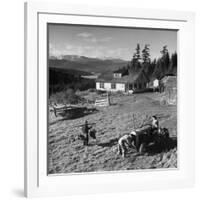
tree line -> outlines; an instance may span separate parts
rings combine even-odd
[[[75,91],[78,90],[82,91],[91,88],[95,88],[95,81],[91,79],[83,79],[79,73],[75,73],[76,71],[69,72],[71,71],[69,70],[59,69],[53,68],[49,68],[49,95],[51,95],[51,94],[63,91],[68,91],[66,90],[71,89]]]
[[[124,74],[136,74],[134,73],[141,71],[139,70],[144,70],[147,75],[150,79],[153,78],[157,78],[159,79],[166,75],[177,75],[177,53],[175,52],[170,56],[169,52],[167,48],[167,45],[163,46],[162,50],[160,52],[160,58],[151,60],[150,55],[150,45],[146,43],[143,50],[141,50],[140,45],[141,44],[137,44],[135,51],[131,60],[127,65],[120,68],[120,69],[123,73]]]

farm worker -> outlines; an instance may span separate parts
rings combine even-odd
[[[89,141],[89,130],[92,128],[88,126],[88,121],[86,120],[82,130],[83,132],[86,136],[86,140],[85,145],[88,145]]]
[[[154,116],[156,115],[152,116],[152,134],[157,133],[158,133],[159,129],[159,122],[156,116]]]

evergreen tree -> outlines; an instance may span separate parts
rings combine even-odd
[[[150,55],[150,50],[149,46],[151,46],[146,44],[143,50],[142,51],[142,68],[149,78],[150,78],[152,72],[150,71],[152,71],[151,66],[152,68],[151,64]]]
[[[149,46],[151,45],[145,44],[145,46],[143,50],[142,51],[142,56],[143,64],[150,64],[150,60],[151,62],[150,57],[150,50]]]
[[[177,53],[176,52],[172,54],[171,57],[170,61],[169,74],[177,75]]]
[[[155,70],[156,64],[157,62],[155,58],[153,61],[153,62],[150,63],[147,69],[146,73],[149,78],[151,78]]]
[[[163,48],[160,52],[162,55],[162,57],[168,53],[167,45],[163,46]]]
[[[141,59],[140,50],[140,45],[138,42],[136,49],[135,48],[136,52],[133,56],[133,59],[138,61],[138,63]]]
[[[154,78],[156,78],[160,79],[164,74],[163,70],[162,69],[162,60],[163,59],[159,58],[156,63],[155,68],[153,75]]]
[[[133,55],[133,57],[129,66],[129,74],[132,74],[141,69],[141,65],[140,61],[141,59],[140,50],[140,46],[138,43],[135,50],[136,51]]]
[[[155,69],[153,76],[157,78],[161,78],[168,73],[169,73],[170,62],[170,58],[168,50],[166,44],[164,47],[163,45],[163,49],[159,52],[161,53],[161,58],[158,59],[156,64]]]
[[[162,58],[161,57],[162,61],[162,66],[163,70],[161,70],[165,73],[164,74],[168,73],[170,64],[170,58],[168,50],[166,44],[163,48],[162,52],[161,50]]]

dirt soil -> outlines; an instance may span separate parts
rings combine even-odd
[[[133,113],[138,119],[134,122],[136,126],[142,122],[146,115],[157,115],[161,126],[169,129],[170,137],[176,140],[177,132],[177,105],[161,105],[157,99],[159,94],[153,93],[144,93],[127,96],[125,95],[116,95],[111,97],[111,101],[112,105],[108,107],[102,107],[93,112],[74,117],[72,119],[60,117],[55,118],[51,112],[49,115],[48,156],[49,174],[62,173],[89,172],[124,170],[164,168],[177,168],[177,149],[176,144],[167,150],[158,152],[148,152],[148,151],[141,155],[133,149],[129,151],[125,158],[123,158],[117,154],[117,142],[120,136],[130,132],[134,129],[133,118]],[[76,137],[83,132],[81,130],[81,125],[84,124],[85,120],[92,124],[97,131],[97,140],[90,139],[89,146],[83,146],[83,142]]]

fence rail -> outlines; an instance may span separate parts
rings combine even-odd
[[[109,106],[110,105],[110,101],[109,97],[107,97],[103,99],[96,99],[95,104],[95,106],[103,106],[101,107],[105,106]]]
[[[81,110],[84,110],[85,108],[86,107],[82,107],[73,105],[63,105],[59,106],[52,106],[50,109],[50,111],[54,112],[54,114],[57,118],[58,114],[62,114],[66,113],[64,114],[68,113],[68,114],[70,113],[77,112]]]

